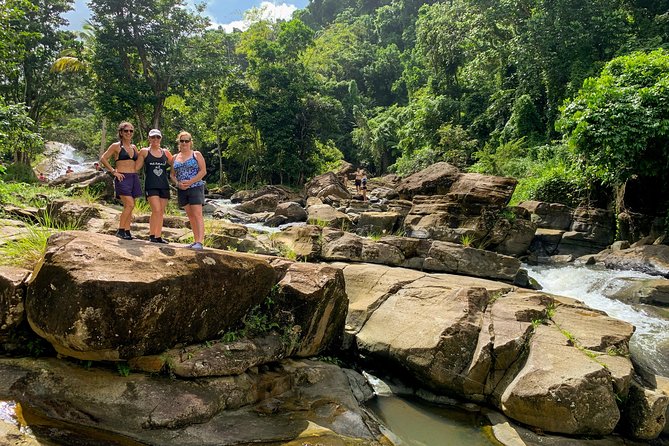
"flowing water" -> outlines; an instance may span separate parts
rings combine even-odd
[[[655,307],[639,304],[631,305],[612,298],[615,293],[629,286],[634,281],[649,279],[657,279],[657,277],[634,271],[601,269],[582,266],[564,266],[560,267],[532,266],[525,265],[530,275],[543,287],[541,291],[574,298],[593,308],[605,311],[609,316],[629,322],[635,326],[636,330],[630,342],[631,349],[641,352],[657,374],[668,375],[669,369],[666,358],[658,352],[658,346],[669,346],[669,320],[662,318]]]
[[[50,141],[46,143],[45,159],[38,164],[35,168],[36,171],[44,173],[50,181],[66,173],[69,165],[75,173],[80,171],[93,169],[93,163],[98,160],[81,155],[74,147],[63,143]]]

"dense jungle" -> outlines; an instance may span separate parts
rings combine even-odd
[[[65,0],[6,0],[0,7],[0,147],[4,180],[36,181],[28,166],[39,159],[46,139],[64,142],[94,156],[114,140],[116,123],[128,119],[139,128],[135,142],[146,141],[149,128],[162,128],[168,143],[183,129],[189,130],[209,163],[207,182],[243,185],[278,184],[297,186],[345,160],[378,176],[393,172],[403,177],[442,160],[468,171],[519,178],[514,200],[535,199],[574,205],[586,202],[609,208],[626,205],[615,198],[624,186],[653,192],[629,201],[640,212],[666,217],[666,173],[668,160],[669,1],[638,0],[556,1],[516,0],[493,2],[485,0],[422,1],[418,0],[314,0],[287,21],[266,21],[257,9],[246,12],[247,30],[229,33],[210,27],[202,6],[190,7],[178,0],[90,1],[91,20],[80,32],[66,31],[63,15],[73,4]]]

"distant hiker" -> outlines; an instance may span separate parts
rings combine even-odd
[[[122,201],[123,207],[116,236],[126,240],[131,240],[130,227],[132,220],[132,214],[135,204],[135,199],[142,195],[139,177],[136,172],[135,167],[135,162],[138,158],[138,151],[136,147],[132,142],[134,132],[134,128],[132,124],[128,122],[121,122],[118,127],[118,133],[119,141],[111,144],[101,157],[100,162],[114,177],[114,184],[116,197]],[[115,168],[111,165],[109,161],[112,156],[115,161]]]
[[[43,174],[45,173],[40,172],[38,176],[38,180],[41,182],[47,182],[47,177]]]
[[[358,168],[355,173],[355,180],[356,194],[360,194],[363,174],[364,173],[362,169]]]
[[[95,162],[93,165],[95,171],[101,171],[102,169],[99,163],[100,162]]]
[[[149,241],[156,243],[169,243],[161,238],[165,210],[167,206],[170,196],[168,169],[172,164],[173,158],[169,151],[161,147],[162,134],[160,130],[153,129],[148,132],[150,146],[140,150],[138,159],[135,164],[135,169],[138,170],[144,167],[145,177],[145,183],[144,188],[146,196],[151,208],[151,215],[149,221]]]
[[[363,174],[361,180],[361,187],[363,199],[363,201],[366,201],[367,199],[367,195],[366,197],[367,191],[367,181],[368,181],[366,173],[363,170]]]
[[[73,173],[74,171],[71,166],[68,166],[66,171],[66,175],[69,175]]]
[[[179,153],[174,157],[171,177],[177,186],[179,206],[184,208],[188,216],[194,237],[194,242],[188,247],[199,250],[203,249],[204,235],[204,220],[202,212],[202,207],[204,203],[204,183],[203,179],[206,174],[206,166],[205,161],[201,153],[192,149],[192,137],[190,133],[183,131],[178,136]]]

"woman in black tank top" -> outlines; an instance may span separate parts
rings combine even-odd
[[[149,222],[149,241],[156,243],[168,243],[161,237],[165,210],[170,197],[168,169],[172,164],[172,154],[160,146],[162,135],[159,129],[153,129],[149,131],[149,138],[150,146],[140,150],[138,158],[135,165],[136,170],[145,167],[145,193],[151,208],[151,214]]]
[[[138,156],[138,151],[136,147],[132,142],[134,132],[134,128],[132,124],[128,122],[119,123],[118,132],[119,141],[111,144],[101,157],[100,162],[114,177],[114,184],[116,196],[120,199],[123,204],[123,210],[120,216],[119,225],[116,235],[117,237],[128,240],[132,239],[130,232],[130,227],[132,219],[132,212],[135,206],[135,199],[141,196],[141,188],[135,168],[135,162]],[[115,168],[110,163],[111,157],[115,159]]]

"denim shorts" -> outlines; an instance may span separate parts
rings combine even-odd
[[[204,205],[204,185],[199,185],[201,186],[192,187],[185,190],[178,189],[178,203],[181,208],[187,205]]]
[[[142,193],[138,174],[134,173],[121,173],[124,175],[124,179],[120,181],[116,179],[114,180],[115,192],[116,197],[118,198],[121,196],[130,196],[134,198],[142,197]]]

